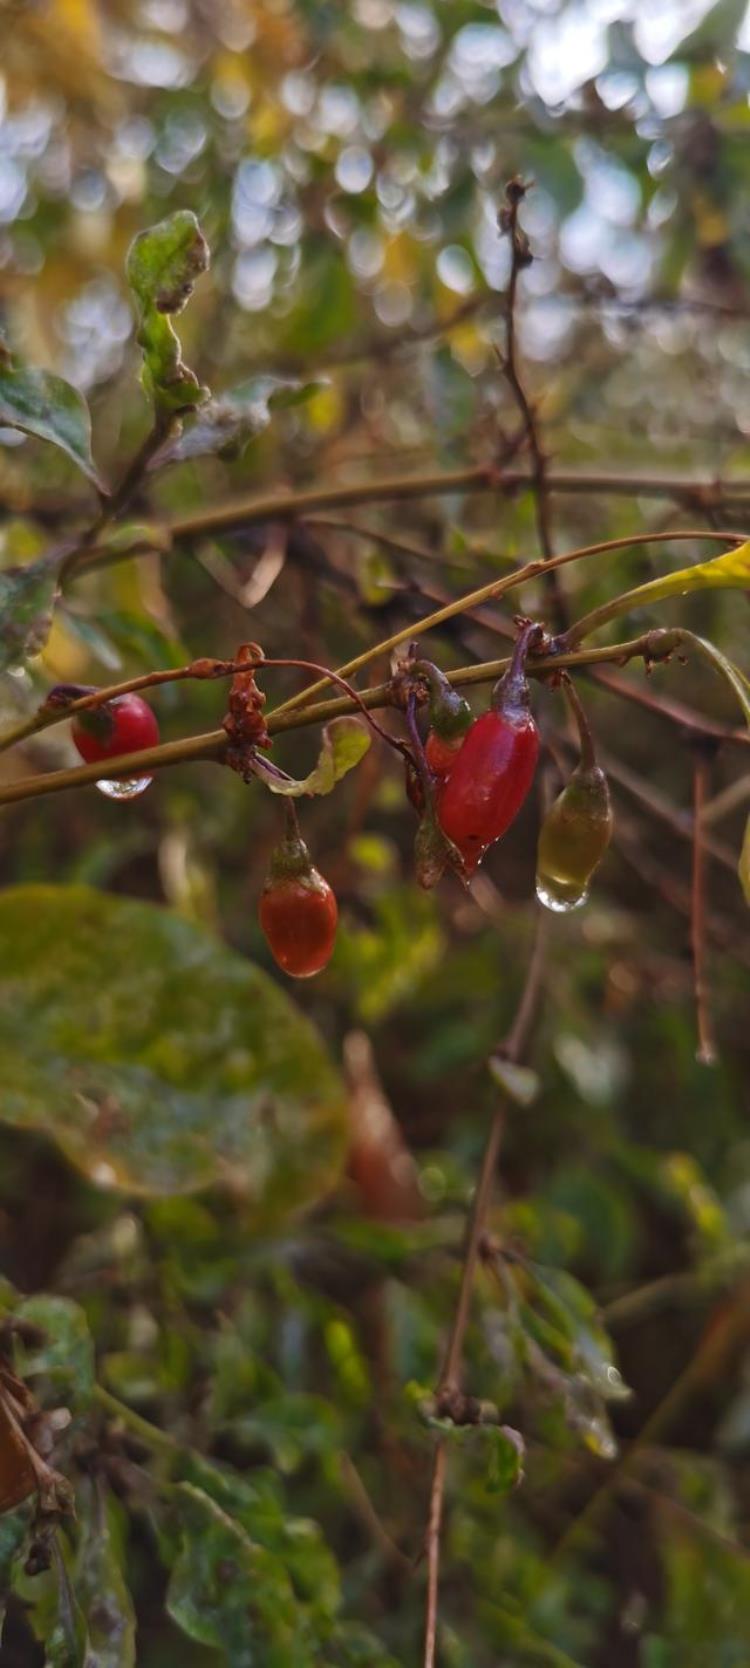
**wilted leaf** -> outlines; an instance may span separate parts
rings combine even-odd
[[[52,556],[44,557],[23,566],[10,568],[0,573],[0,672],[16,667],[39,652],[45,645],[51,628],[55,602],[59,591],[59,572],[63,557],[59,552]]]
[[[199,414],[185,431],[167,442],[153,458],[150,468],[156,469],[168,464],[235,448],[264,430],[271,422],[274,411],[302,404],[327,384],[322,381],[303,382],[269,376],[257,377],[204,404]]]
[[[36,1489],[35,1476],[26,1445],[16,1429],[4,1402],[0,1396],[0,1513],[8,1512],[28,1498]]]
[[[2,1121],[47,1132],[95,1184],[150,1195],[181,1193],[228,1181],[267,1216],[317,1197],[335,1179],[346,1145],[345,1094],[314,1028],[265,974],[187,921],[157,907],[80,888],[29,886],[7,891],[0,899],[0,1054],[3,1060]],[[33,1051],[23,1040],[34,1036]]]
[[[127,277],[138,303],[140,314],[138,341],[144,353],[142,378],[145,389],[153,400],[157,414],[177,413],[201,402],[208,393],[182,359],[180,343],[169,316],[181,312],[192,293],[197,278],[209,267],[209,250],[195,215],[187,210],[181,210],[135,237],[128,253],[126,265]]]
[[[56,375],[33,367],[14,368],[11,360],[0,357],[0,426],[17,430],[54,444],[66,454],[101,491],[103,487],[91,454],[91,422],[87,403],[80,391]]]
[[[240,1525],[202,1491],[186,1483],[175,1486],[173,1498],[181,1532],[181,1548],[171,1574],[166,1601],[167,1611],[189,1637],[224,1650],[232,1668],[299,1668],[309,1660],[295,1649],[296,1604],[289,1580],[279,1560],[251,1539]]]
[[[305,795],[324,795],[330,793],[340,780],[358,764],[370,747],[370,733],[356,717],[343,717],[333,720],[323,728],[321,748],[316,765],[305,779],[297,780],[276,772],[266,759],[259,756],[254,763],[254,772],[273,793],[295,798]]]

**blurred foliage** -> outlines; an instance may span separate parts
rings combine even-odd
[[[303,833],[339,899],[342,923],[332,964],[313,985],[282,992],[256,921],[256,902],[284,810],[270,793],[206,762],[163,772],[132,806],[86,791],[5,806],[0,824],[0,1409],[0,1668],[250,1668],[388,1668],[421,1661],[424,1532],[436,1425],[429,1406],[458,1289],[460,1238],[499,1084],[513,1101],[466,1346],[465,1387],[493,1409],[487,1424],[449,1432],[439,1668],[743,1668],[748,1656],[750,1152],[747,930],[736,870],[749,794],[739,745],[713,756],[707,953],[719,1064],[697,1063],[689,934],[691,752],[682,727],[638,701],[644,690],[736,725],[747,690],[747,597],[737,590],[687,590],[678,573],[717,554],[696,541],[633,548],[563,570],[572,618],[648,584],[632,628],[673,623],[719,645],[713,656],[580,680],[612,788],[617,831],[583,912],[550,924],[533,1073],[501,1060],[531,946],[536,833],[572,755],[558,694],[534,694],[545,747],[540,789],[466,894],[451,880],[426,897],[411,874],[415,825],[397,760],[377,742],[329,796],[302,804]],[[749,528],[750,26],[744,0],[441,0],[273,1],[43,0],[6,7],[0,117],[0,557],[0,730],[18,725],[56,682],[106,683],[259,640],[268,656],[340,664],[539,548],[531,495],[483,491],[380,500],[379,478],[495,465],[518,417],[499,366],[510,255],[496,218],[507,178],[534,179],[521,216],[535,257],[521,279],[517,334],[525,379],[553,470],[632,473],[630,491],[555,493],[550,519],[556,550],[657,529]],[[365,480],[373,501],[210,529],[200,513],[252,494],[343,488]],[[491,605],[430,635],[429,652],[445,667],[504,654],[512,619]],[[117,484],[145,441],[143,477],[125,519],[103,531],[98,559],[60,580],[66,544],[97,526],[99,483]],[[203,681],[162,687],[154,699],[164,740],[218,728],[225,686]],[[0,755],[1,782],[76,761],[64,724]],[[299,783],[318,771],[319,733],[279,737],[272,758]],[[9,1407],[22,1421],[43,1461],[41,1515]],[[301,672],[279,667],[263,674],[270,707],[299,689]],[[381,1081],[349,1044],[365,1027]],[[688,485],[672,502],[648,478],[677,475]],[[542,612],[546,594],[530,583],[518,604]],[[345,1119],[346,1088],[368,1135]]]

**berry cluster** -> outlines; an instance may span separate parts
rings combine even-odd
[[[539,734],[531,709],[525,660],[544,640],[540,625],[522,620],[508,671],[494,688],[490,710],[475,719],[468,704],[432,662],[411,660],[401,671],[401,689],[412,735],[412,748],[393,742],[406,757],[406,790],[421,819],[415,849],[418,879],[432,887],[450,864],[468,882],[490,847],[506,833],[531,789],[539,754]],[[568,682],[566,686],[582,740],[580,764],[543,821],[538,850],[537,895],[552,910],[568,910],[585,901],[590,880],[611,839],[612,819],[606,778],[596,762],[591,735],[577,696]],[[290,977],[305,978],[322,971],[334,949],[338,912],[334,891],[313,865],[300,832],[292,799],[288,797],[286,835],[274,849],[259,905],[259,922],[276,962]],[[155,746],[159,736],[157,721],[148,703],[132,691],[77,711],[71,730],[80,757],[96,765]],[[247,649],[248,666],[235,675],[227,722],[232,762],[248,779],[257,763],[256,747],[270,745],[260,713],[264,698],[255,685],[254,670],[262,651],[252,644]],[[103,780],[98,785],[114,797],[132,797],[149,785],[149,776]],[[427,698],[428,732],[422,745],[414,716],[416,703]],[[65,690],[66,696],[95,692]]]

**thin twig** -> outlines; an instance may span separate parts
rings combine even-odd
[[[459,1388],[464,1341],[468,1324],[476,1270],[505,1122],[506,1105],[503,1097],[496,1107],[489,1130],[465,1235],[460,1288],[447,1348],[436,1390],[437,1398]],[[440,1540],[445,1489],[446,1447],[444,1439],[438,1439],[433,1469],[426,1539],[428,1571],[425,1631],[424,1668],[434,1668],[436,1647],[439,1586]],[[504,1057],[517,1063],[525,1053],[539,1002],[544,970],[546,916],[543,911],[537,911],[534,943],[525,981],[514,1019],[502,1050]]]
[[[705,743],[695,743],[693,778],[693,852],[691,898],[691,942],[693,961],[696,1016],[698,1039],[697,1059],[702,1064],[711,1065],[716,1063],[717,1055],[712,1027],[706,966],[705,880],[706,862],[706,843],[703,822],[703,809],[709,784],[710,764]]]
[[[500,229],[509,236],[511,244],[511,266],[506,305],[506,356],[497,355],[522,416],[533,464],[533,490],[539,544],[547,564],[554,556],[547,485],[547,460],[542,444],[535,407],[526,392],[518,361],[516,318],[518,285],[520,274],[533,260],[527,236],[518,223],[519,207],[530,187],[518,177],[506,185],[505,203],[500,216]],[[564,631],[568,617],[557,573],[548,576],[545,580],[558,631]]]
[[[433,629],[459,614],[468,612],[480,604],[503,595],[552,568],[561,567],[569,563],[612,551],[652,542],[665,542],[675,535],[662,532],[654,535],[646,534],[613,540],[602,541],[562,553],[546,562],[542,559],[532,560],[508,574],[458,598],[418,621],[410,624],[338,668],[338,675],[348,677],[376,658],[387,653],[404,642]],[[322,680],[284,703],[277,711],[285,712],[304,704],[327,688],[326,680]],[[719,541],[743,543],[746,535],[733,533],[720,536]],[[714,531],[691,536],[711,539],[719,537]]]

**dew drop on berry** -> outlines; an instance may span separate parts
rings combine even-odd
[[[150,785],[153,779],[149,776],[135,778],[129,778],[117,780],[103,779],[97,781],[96,785],[100,792],[107,797],[115,800],[122,801],[133,799],[143,793]]]
[[[541,904],[555,913],[567,913],[580,907],[587,901],[589,893],[587,885],[582,887],[578,881],[565,880],[542,873],[537,875],[536,894]]]

